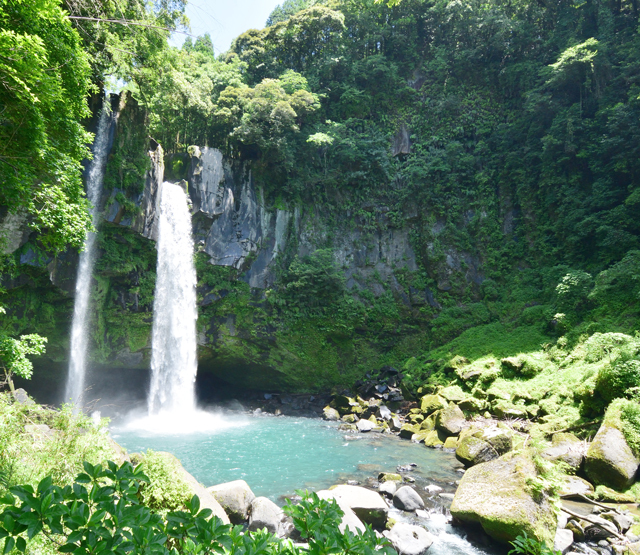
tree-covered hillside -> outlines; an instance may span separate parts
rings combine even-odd
[[[32,8],[51,12],[77,55],[79,77],[72,87],[58,70],[58,93],[71,113],[58,106],[55,122],[43,96],[38,137],[9,141],[27,128],[9,112],[27,102],[9,83],[12,61],[3,66],[6,144],[59,162],[73,146],[64,179],[42,164],[3,165],[7,176],[0,201],[11,213],[26,207],[34,234],[7,258],[4,330],[13,335],[36,331],[50,336],[50,350],[63,362],[70,302],[50,285],[44,268],[74,266],[68,252],[54,260],[52,248],[77,244],[87,220],[79,190],[79,164],[89,143],[78,124],[86,114],[87,92],[106,83],[124,85],[127,107],[121,114],[105,182],[107,204],[117,202],[125,219],[135,217],[149,167],[148,148],[160,143],[165,154],[166,175],[175,180],[188,175],[194,145],[217,147],[237,171],[249,169],[266,210],[303,213],[304,230],[289,231],[287,247],[278,254],[268,289],[254,290],[246,276],[261,247],[237,269],[212,266],[204,253],[198,254],[201,332],[210,338],[202,350],[211,367],[254,368],[253,375],[271,379],[265,367],[285,375],[277,386],[301,389],[347,385],[381,364],[416,365],[416,386],[428,375],[442,375],[428,363],[456,353],[453,341],[469,328],[476,330],[469,353],[487,325],[500,330],[513,354],[562,339],[569,348],[595,332],[633,332],[638,327],[639,251],[640,70],[637,2],[448,1],[288,0],[272,13],[264,29],[247,31],[236,39],[228,52],[216,58],[209,37],[187,38],[181,49],[167,46],[168,29],[183,24],[183,2],[57,2],[38,0]],[[153,255],[146,238],[106,223],[100,237],[102,253],[94,299],[98,307],[93,332],[95,361],[113,364],[116,350],[144,349],[150,328]],[[55,43],[45,40],[50,29],[27,25],[36,15],[19,2],[5,0],[2,28],[6,37],[29,37],[53,59]],[[58,214],[59,227],[39,221],[47,214],[29,198],[48,187],[77,200],[60,204],[74,219],[73,226]],[[400,237],[411,254],[385,261],[379,237]],[[62,156],[46,157],[37,142],[46,140],[49,150]],[[68,234],[55,243],[46,231]],[[220,331],[233,316],[233,333]],[[38,79],[24,89],[36,96]],[[343,256],[345,241],[356,255]],[[144,262],[130,258],[144,251]]]

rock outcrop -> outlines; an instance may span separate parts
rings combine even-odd
[[[542,493],[537,499],[530,493],[529,482],[537,478],[536,466],[526,452],[518,455],[510,453],[495,460],[474,466],[465,473],[456,492],[451,508],[451,514],[460,521],[479,523],[488,535],[501,542],[510,542],[523,532],[540,541],[545,541],[549,546],[553,543],[557,521],[557,516],[547,497]]]
[[[429,548],[433,543],[433,537],[422,527],[404,523],[396,523],[389,531],[385,531],[384,535],[392,544],[399,555],[422,555],[427,552]]]
[[[237,524],[244,523],[248,518],[251,505],[255,498],[255,496],[248,485],[243,479],[234,481],[210,487],[207,491],[217,500],[224,509],[232,523]]]
[[[596,484],[600,484],[621,490],[628,488],[633,482],[640,466],[640,460],[633,453],[621,431],[611,423],[605,422],[598,431],[587,452],[585,462],[585,471],[590,480]]]
[[[388,507],[383,498],[378,493],[359,486],[343,485],[333,487],[329,490],[323,490],[317,493],[321,499],[335,499],[341,507],[345,506],[352,510],[361,521],[370,525],[376,528],[384,528],[387,520]]]

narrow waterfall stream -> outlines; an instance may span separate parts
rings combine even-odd
[[[197,369],[196,346],[196,275],[193,259],[193,243],[190,213],[185,192],[179,185],[163,182],[161,191],[158,245],[157,281],[155,289],[151,365],[152,373],[148,404],[149,414],[165,413],[178,416],[195,412],[195,380]]]
[[[81,408],[83,404],[87,361],[88,339],[88,321],[90,302],[90,290],[96,256],[95,233],[88,233],[85,241],[84,248],[80,255],[76,284],[74,309],[71,332],[70,359],[64,402],[73,402],[76,407]],[[98,206],[102,194],[105,169],[109,150],[109,140],[112,128],[115,121],[109,102],[105,98],[93,147],[93,156],[87,176],[87,196],[92,206],[90,212],[94,228],[98,223]]]

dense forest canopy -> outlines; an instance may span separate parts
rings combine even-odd
[[[179,49],[167,44],[171,30],[187,30],[183,0],[95,2],[84,0],[3,1],[1,18],[2,135],[0,204],[11,212],[24,214],[38,234],[39,245],[48,252],[80,246],[89,222],[81,181],[81,163],[89,148],[87,98],[105,88],[120,88],[135,102],[143,125],[128,127],[126,145],[112,152],[104,185],[132,215],[137,210],[132,199],[143,191],[150,138],[164,147],[167,174],[178,179],[185,172],[184,158],[192,145],[218,147],[229,160],[249,164],[267,208],[314,207],[331,229],[314,255],[300,257],[293,246],[278,255],[277,281],[267,300],[285,320],[288,313],[330,317],[347,334],[364,326],[381,338],[420,330],[429,337],[419,348],[432,348],[451,340],[467,328],[499,320],[518,323],[526,310],[553,335],[576,325],[575,330],[635,330],[640,290],[640,181],[640,49],[638,1],[473,0],[463,3],[440,0],[288,0],[274,10],[264,28],[249,30],[236,38],[228,51],[216,57],[210,37],[188,37]],[[350,225],[370,237],[382,231],[408,229],[419,270],[394,272],[400,288],[434,291],[437,297],[417,309],[388,293],[374,296],[370,290],[346,291],[330,253],[337,233]],[[144,305],[149,306],[154,277],[150,255],[145,265]],[[100,244],[108,255],[110,245],[106,230]],[[566,277],[567,296],[555,288]],[[128,261],[123,268],[144,266]]]

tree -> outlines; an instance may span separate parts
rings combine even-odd
[[[27,355],[42,355],[45,351],[45,344],[48,339],[36,334],[22,335],[19,340],[8,336],[0,334],[0,365],[4,373],[6,382],[9,386],[12,393],[15,389],[12,378],[14,374],[24,379],[30,379],[32,374],[33,366]],[[4,309],[0,308],[0,313],[5,313]]]
[[[82,160],[91,156],[87,147],[92,137],[82,126],[81,121],[90,115],[85,98],[91,89],[89,57],[82,48],[80,38],[56,0],[34,0],[27,2],[12,0],[0,0],[0,157],[0,205],[6,206],[11,213],[28,212],[32,229],[39,231],[42,243],[52,251],[59,251],[69,245],[79,248],[83,245],[86,231],[91,225],[81,179]]]

